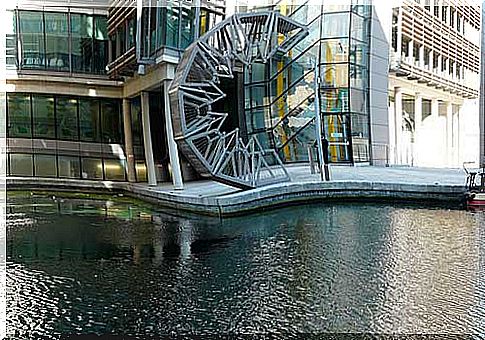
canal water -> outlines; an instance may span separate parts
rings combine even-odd
[[[89,199],[9,196],[7,211],[7,325],[10,337],[21,339],[49,336],[55,338],[62,334],[113,334],[122,335],[212,334],[315,333],[414,333],[485,334],[485,214],[460,210],[379,204],[320,204],[292,207],[225,220],[194,216],[177,217],[166,210],[121,198]]]

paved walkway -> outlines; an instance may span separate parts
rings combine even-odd
[[[343,166],[330,166],[331,182],[358,181],[379,183],[383,183],[427,185],[440,185],[465,186],[466,175],[463,169],[446,169],[403,167],[381,167],[363,166],[359,167]],[[184,182],[184,190],[174,190],[171,183],[165,183],[156,187],[150,187],[146,184],[136,184],[137,187],[142,187],[146,190],[170,193],[171,195],[187,197],[219,197],[243,191],[211,180],[200,180],[202,181]],[[287,167],[292,183],[321,183],[320,174],[311,174],[309,166],[294,165]]]

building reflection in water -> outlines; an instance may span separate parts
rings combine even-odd
[[[10,269],[9,280],[16,291],[26,289],[38,297],[39,284],[46,284],[44,295],[56,301],[64,293],[61,303],[65,312],[44,305],[44,324],[53,326],[53,315],[62,314],[72,318],[69,302],[75,305],[75,312],[84,315],[90,310],[96,311],[89,315],[103,332],[129,328],[130,322],[106,321],[105,313],[121,319],[124,312],[149,324],[155,334],[170,330],[216,330],[220,332],[256,332],[282,330],[289,332],[320,332],[439,333],[444,332],[471,333],[484,329],[483,320],[484,283],[478,278],[485,273],[480,257],[484,244],[483,215],[454,210],[409,207],[403,208],[377,204],[322,204],[288,208],[224,220],[188,215],[182,218],[147,205],[122,202],[107,204],[103,201],[35,199],[36,204],[24,199],[8,201],[8,258]],[[30,301],[30,296],[14,295],[22,305]],[[49,285],[57,276],[68,280]],[[20,309],[12,309],[10,316],[25,313]],[[64,320],[61,325],[69,330],[72,325]],[[76,302],[80,294],[83,302]]]

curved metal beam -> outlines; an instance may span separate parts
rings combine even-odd
[[[238,129],[226,133],[220,130],[228,114],[211,110],[213,104],[226,96],[218,86],[221,77],[233,78],[233,70],[237,62],[249,66],[256,61],[265,63],[278,52],[286,53],[308,34],[306,27],[276,12],[238,13],[221,22],[187,48],[180,61],[170,88],[169,93],[175,139],[181,151],[200,175],[241,188],[251,188],[289,180],[289,176],[275,149],[264,149],[256,137],[252,136],[246,144],[240,137]]]

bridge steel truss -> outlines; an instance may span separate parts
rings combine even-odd
[[[238,129],[228,132],[220,131],[229,113],[217,112],[212,111],[212,104],[226,96],[218,86],[221,78],[233,78],[233,72],[236,64],[243,64],[248,68],[256,61],[265,63],[277,53],[286,53],[308,34],[307,27],[275,12],[238,13],[226,19],[214,27],[187,48],[180,61],[169,90],[171,114],[175,139],[180,150],[199,174],[230,185],[242,188],[252,188],[289,180],[289,175],[275,149],[265,149],[254,135],[246,143],[242,140]]]

